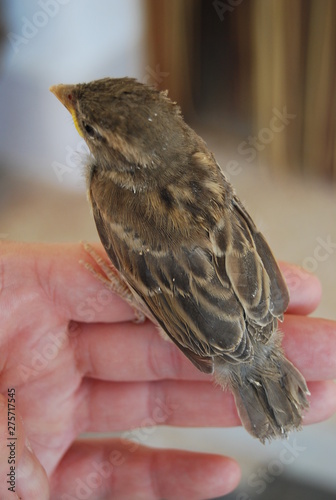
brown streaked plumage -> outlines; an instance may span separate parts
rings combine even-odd
[[[86,84],[56,86],[50,88],[73,115],[77,129],[86,141],[92,154],[92,160],[87,167],[88,193],[99,235],[112,263],[149,316],[153,318],[197,368],[206,373],[214,373],[216,381],[232,390],[242,422],[247,430],[262,441],[287,434],[301,425],[303,410],[308,407],[306,384],[302,376],[284,356],[280,344],[281,336],[276,328],[289,302],[287,287],[270,249],[226,179],[205,143],[184,121],[177,106],[163,93],[129,78],[113,79],[106,78]]]

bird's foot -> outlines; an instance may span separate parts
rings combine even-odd
[[[135,315],[135,322],[140,323],[144,322],[146,317],[145,313],[141,310],[141,306],[137,302],[135,297],[130,288],[120,275],[119,273],[112,263],[107,261],[101,257],[91,245],[85,242],[81,242],[82,246],[85,252],[92,258],[95,263],[95,266],[88,262],[81,260],[80,263],[109,289],[129,303],[133,310]]]

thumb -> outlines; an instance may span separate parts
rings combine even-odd
[[[27,438],[26,439],[22,418],[16,408],[16,397],[14,388],[9,388],[6,394],[0,394],[0,498],[11,500],[12,499],[33,500],[37,498],[44,500],[49,499],[49,488],[47,475],[44,469],[33,452]]]

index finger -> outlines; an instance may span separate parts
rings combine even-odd
[[[83,274],[82,279],[87,282],[91,295],[85,297],[85,292],[81,299],[81,305],[77,304],[73,304],[73,311],[74,317],[71,319],[93,323],[100,321],[104,322],[109,321],[113,322],[134,319],[134,312],[122,299],[112,292],[81,265],[80,274]],[[288,263],[280,262],[279,264],[289,289],[290,297],[290,303],[286,312],[290,314],[306,315],[315,310],[319,303],[321,298],[321,286],[317,277],[297,266]],[[101,303],[96,307],[95,314],[89,314],[87,319],[77,317],[79,311],[81,312],[89,302],[94,304],[94,299]],[[74,270],[78,265],[80,259],[90,259],[90,255],[86,254],[83,248],[79,246],[79,254],[78,261],[73,264]],[[95,248],[108,263],[110,261],[101,245],[94,245]],[[118,319],[115,318],[117,313]]]
[[[57,307],[70,319],[88,323],[129,321],[135,318],[134,312],[129,305],[116,294],[110,290],[82,265],[80,261],[89,261],[90,257],[79,243],[73,244],[17,244],[16,252],[22,252],[25,259],[32,258],[31,266],[36,268],[37,279],[40,284],[46,284],[52,291],[52,297]],[[280,263],[280,268],[284,275],[290,292],[290,302],[287,313],[294,314],[308,314],[316,308],[320,300],[321,294],[321,287],[317,278],[299,267],[285,263]],[[108,257],[100,244],[91,245],[108,261]]]
[[[282,272],[289,290],[290,300],[286,313],[290,314],[305,315],[309,314],[316,309],[321,299],[322,290],[320,282],[316,276],[311,274],[301,267],[291,264],[283,262],[279,262],[279,266]]]
[[[105,285],[91,272],[84,267],[83,262],[90,262],[91,258],[80,243],[74,244],[68,244],[36,245],[37,255],[35,255],[37,262],[37,269],[40,274],[39,279],[40,283],[47,283],[52,291],[51,296],[55,306],[66,319],[86,323],[113,323],[134,320],[135,316],[134,310],[122,299]],[[108,260],[100,244],[91,244],[99,253]]]

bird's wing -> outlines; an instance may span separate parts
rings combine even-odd
[[[211,236],[215,256],[217,274],[220,280],[226,273],[239,302],[243,307],[249,332],[262,340],[267,341],[277,323],[277,319],[283,320],[283,314],[289,304],[289,296],[287,287],[272,252],[263,236],[257,229],[254,223],[237,197],[233,195],[230,206],[230,217],[223,218],[223,222],[218,224]]]
[[[221,220],[207,235],[207,245],[198,245],[187,240],[176,249],[169,248],[139,251],[133,248],[131,242],[140,236],[129,232],[122,238],[122,227],[117,232],[111,223],[112,215],[106,208],[95,205],[93,193],[92,200],[94,217],[101,240],[112,262],[121,273],[129,284],[145,303],[162,328],[193,363],[202,371],[210,374],[213,370],[213,356],[219,356],[233,363],[248,359],[253,353],[252,339],[266,342],[288,304],[287,289],[271,251],[238,199],[233,197]]]

